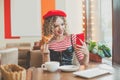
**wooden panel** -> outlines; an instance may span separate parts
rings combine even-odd
[[[119,5],[120,1],[120,0],[112,0],[113,2],[113,12],[112,10],[113,14],[113,30],[112,28],[113,32],[113,53],[112,51],[113,55],[113,64],[120,64],[120,3]]]
[[[42,11],[41,16],[42,16],[48,11],[51,10],[55,9],[55,0],[49,0],[51,1],[47,0],[41,0],[41,13]],[[43,22],[43,21],[42,20],[42,22]],[[41,17],[41,18],[42,18],[42,17]]]

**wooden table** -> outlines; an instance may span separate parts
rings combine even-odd
[[[115,72],[114,74],[108,74],[99,76],[91,79],[87,79],[80,77],[75,76],[74,77],[73,72],[63,72],[59,70],[55,72],[52,72],[44,71],[40,68],[30,68],[28,71],[27,77],[28,79],[26,80],[120,80],[119,73],[120,75],[120,68],[118,67],[116,67]],[[90,63],[88,68],[92,68],[97,66],[99,64],[97,63]],[[86,69],[82,64],[80,67],[80,70],[85,70]]]

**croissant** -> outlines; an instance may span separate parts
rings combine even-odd
[[[48,36],[42,36],[42,40],[41,38],[40,43],[41,45],[49,42],[53,36],[54,35],[50,35]]]

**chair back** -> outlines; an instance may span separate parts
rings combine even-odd
[[[7,48],[9,49],[4,49],[0,50],[0,56],[1,58],[0,57],[1,61],[0,59],[2,65],[3,64],[18,64],[18,48]]]

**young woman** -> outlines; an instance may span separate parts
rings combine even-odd
[[[73,58],[74,60],[74,56],[80,64],[84,64],[87,65],[89,61],[89,52],[85,43],[81,40],[79,41],[83,44],[81,46],[76,44],[76,35],[74,34],[68,34],[67,29],[66,17],[66,13],[60,10],[50,10],[52,11],[48,11],[43,17],[44,21],[43,28],[43,33],[45,37],[44,36],[44,40],[46,36],[47,40],[45,44],[43,44],[44,46],[45,47],[41,46],[41,50],[44,54],[44,60],[47,61],[59,61],[61,65],[68,65],[75,64]]]

